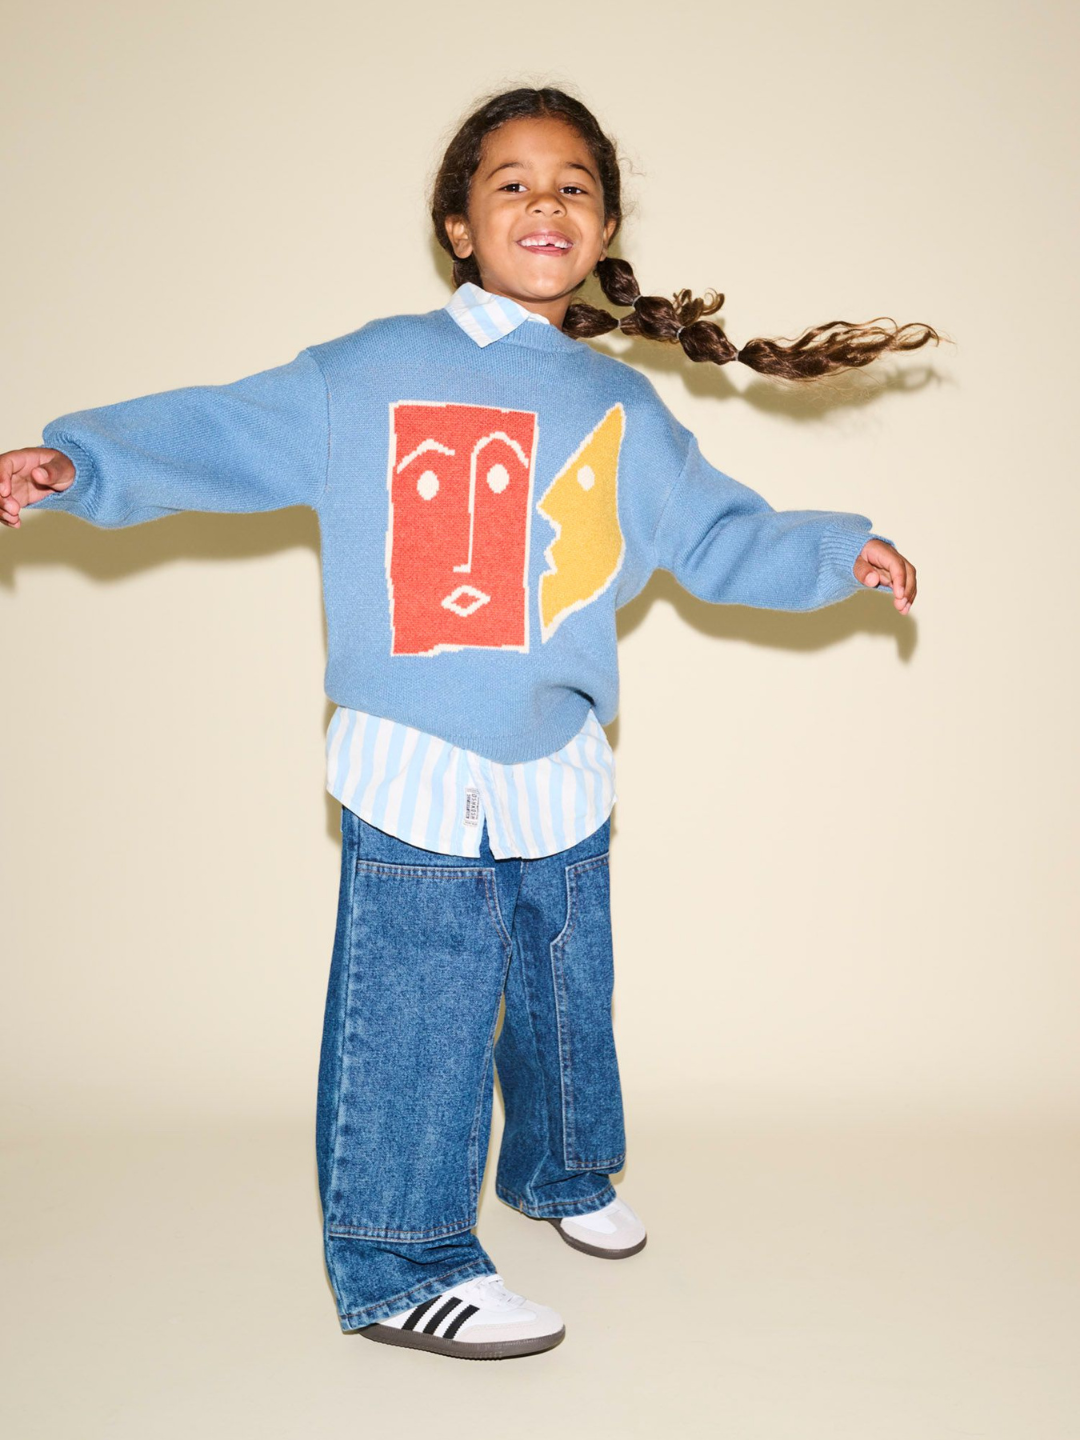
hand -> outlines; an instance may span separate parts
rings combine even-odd
[[[0,522],[12,528],[21,528],[20,510],[48,494],[65,490],[74,482],[76,475],[75,466],[68,456],[54,449],[44,447],[15,450],[0,454]]]
[[[916,570],[913,564],[904,557],[892,546],[881,540],[869,539],[854,562],[853,571],[856,579],[872,589],[883,582],[892,586],[893,602],[900,614],[908,614],[916,595]]]

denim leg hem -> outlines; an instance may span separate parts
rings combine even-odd
[[[344,1333],[363,1328],[437,1296],[445,1290],[477,1276],[496,1273],[496,1267],[490,1259],[474,1261],[444,1273],[406,1291],[380,1302],[376,1302],[338,1317]]]
[[[604,1188],[590,1196],[564,1201],[553,1201],[538,1205],[530,1204],[496,1182],[495,1189],[497,1197],[505,1203],[533,1218],[541,1219],[588,1213],[602,1208],[616,1198],[615,1187],[609,1182]]]

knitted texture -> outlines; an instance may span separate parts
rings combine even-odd
[[[69,455],[77,471],[73,486],[37,501],[34,508],[63,510],[104,528],[136,525],[181,511],[254,512],[306,504],[319,515],[328,646],[325,692],[336,704],[403,722],[504,764],[534,759],[560,749],[582,728],[590,706],[606,726],[619,709],[615,611],[640,593],[656,569],[668,569],[689,592],[709,602],[811,612],[859,591],[852,565],[871,533],[869,517],[849,512],[773,509],[763,497],[710,464],[643,374],[548,325],[527,324],[480,348],[443,309],[377,319],[348,334],[303,350],[293,361],[228,384],[187,387],[62,416],[45,426],[43,443]]]

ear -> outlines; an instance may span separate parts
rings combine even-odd
[[[460,259],[467,258],[472,252],[472,242],[469,234],[467,221],[461,215],[450,215],[445,218],[445,229],[456,257]]]
[[[606,258],[607,245],[609,244],[617,225],[617,221],[613,216],[605,225],[603,230],[604,242],[602,252],[600,258]]]

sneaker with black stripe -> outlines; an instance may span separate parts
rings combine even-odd
[[[416,1348],[469,1359],[499,1359],[541,1352],[561,1343],[566,1329],[558,1313],[507,1289],[498,1273],[479,1276],[382,1321],[360,1328],[356,1333],[381,1343]]]

